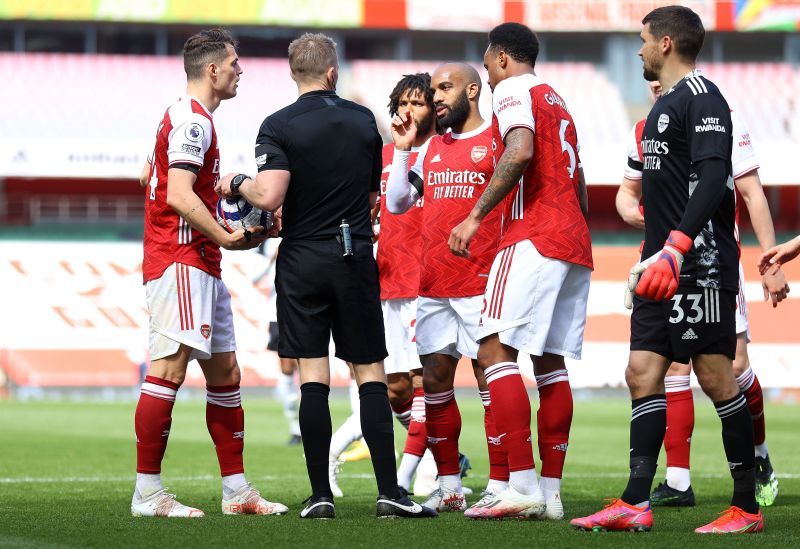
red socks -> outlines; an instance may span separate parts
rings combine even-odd
[[[484,421],[489,460],[489,479],[504,482],[508,482],[509,478],[508,461],[506,453],[502,445],[502,440],[498,436],[497,430],[491,408],[491,401],[488,389],[487,391],[480,391],[481,399],[485,410]]]
[[[765,442],[765,427],[764,410],[763,393],[759,382],[752,369],[748,368],[742,375],[737,378],[737,382],[745,396],[753,420],[754,438],[755,445],[758,446]]]
[[[392,405],[392,411],[395,418],[405,429],[409,429],[409,425],[411,421],[412,407],[414,399],[414,395],[412,393],[412,397],[406,402],[396,407]]]
[[[427,447],[426,413],[424,389],[422,387],[414,388],[414,393],[412,402],[410,424],[409,424],[404,453],[420,457],[422,457]]]
[[[664,440],[664,446],[667,458],[667,467],[674,467],[686,469],[690,469],[690,448],[695,419],[694,413],[693,396],[689,381],[690,376],[666,376],[665,381],[667,408],[667,428]]]
[[[208,430],[214,443],[219,462],[221,475],[226,476],[244,472],[243,461],[244,434],[244,412],[241,406],[240,388],[238,384],[227,386],[207,386],[207,397],[206,418]]]
[[[151,376],[147,376],[141,387],[141,392],[135,414],[135,426],[137,457],[137,473],[150,474],[158,474],[161,470],[161,463],[166,449],[171,423],[171,414],[179,385],[166,380]]]
[[[569,435],[573,413],[573,403],[567,370],[561,369],[548,374],[536,376],[537,387],[539,392],[540,404],[537,416],[538,444],[541,463],[541,477],[562,478],[564,463],[568,446]]]
[[[510,472],[530,470],[534,468],[530,426],[531,416],[530,401],[517,364],[510,362],[502,362],[486,368],[485,374],[491,397],[492,414],[494,419],[498,435],[507,454]]]
[[[458,451],[458,440],[461,429],[461,416],[454,395],[454,389],[446,392],[425,395],[427,442],[436,462],[439,475],[460,475],[460,469]]]

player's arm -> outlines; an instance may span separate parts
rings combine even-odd
[[[233,250],[248,249],[258,246],[264,239],[263,237],[254,237],[249,231],[241,230],[229,233],[218,224],[209,211],[205,204],[193,190],[193,186],[197,178],[197,173],[179,164],[180,167],[170,167],[168,173],[167,204],[174,210],[194,229],[200,232],[224,248]],[[261,232],[262,228],[255,232]]]
[[[527,127],[516,127],[509,130],[505,138],[505,149],[496,166],[488,185],[466,219],[452,230],[448,242],[449,247],[454,254],[464,257],[469,255],[468,249],[469,243],[477,231],[481,222],[511,191],[519,182],[533,157],[534,151],[533,131]]]
[[[151,166],[151,160],[148,156],[142,168],[139,179],[139,183],[141,188],[147,187],[150,178]]]
[[[771,271],[780,268],[781,265],[790,261],[800,255],[800,234],[798,236],[789,241],[763,252],[759,259],[758,267],[761,274],[764,275]]]
[[[766,199],[757,169],[755,169],[735,179],[735,184],[742,196],[747,207],[754,232],[761,248],[762,252],[774,247],[776,243],[773,223],[767,199]],[[778,303],[787,297],[789,287],[784,274],[780,269],[763,274],[762,285],[765,300],[772,298],[773,307],[777,307]]]
[[[589,209],[588,198],[588,191],[585,176],[581,165],[579,163],[578,169],[579,183],[577,191],[578,198],[582,213],[587,220],[588,218]]]
[[[414,168],[410,170],[408,165],[412,147],[417,135],[417,128],[412,116],[409,112],[394,116],[390,125],[393,141],[395,145],[391,167],[386,186],[386,201],[387,210],[394,214],[401,214],[409,210],[423,194],[422,175],[422,165],[423,151],[419,154]]]
[[[645,225],[644,218],[640,208],[640,204],[642,189],[642,185],[641,180],[634,180],[624,176],[616,196],[615,203],[617,211],[621,218],[630,225],[639,229],[644,229]]]

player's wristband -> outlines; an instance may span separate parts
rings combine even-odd
[[[242,173],[235,175],[232,179],[230,187],[232,195],[239,195],[239,190],[244,181],[250,177]]]

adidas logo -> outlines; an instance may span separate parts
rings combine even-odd
[[[558,451],[567,452],[568,444],[569,443],[560,443],[553,446],[552,449]]]
[[[433,158],[432,157],[431,163],[440,162],[441,160],[440,154],[437,153]]]
[[[695,340],[699,339],[699,336],[692,330],[694,329],[689,328],[682,336],[682,340]]]

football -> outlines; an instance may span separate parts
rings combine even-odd
[[[247,229],[258,226],[263,226],[265,231],[271,228],[273,221],[273,216],[272,212],[266,212],[252,205],[243,197],[236,198],[220,198],[218,201],[216,211],[218,223],[230,233],[240,229]]]

